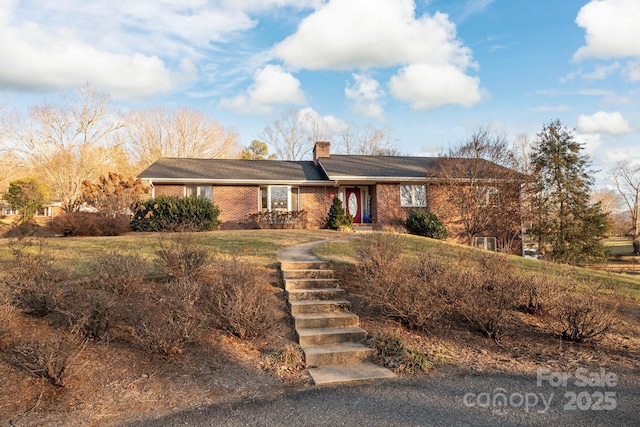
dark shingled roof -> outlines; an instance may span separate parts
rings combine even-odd
[[[295,182],[308,181],[326,181],[328,177],[311,161],[291,161],[220,159],[168,158],[163,158],[156,161],[141,173],[138,177],[142,179],[150,179],[158,181],[167,180],[192,180],[235,181],[239,180],[246,181],[291,181]]]
[[[247,160],[227,159],[161,158],[151,165],[138,176],[142,179],[150,179],[157,182],[167,181],[240,182],[266,183],[271,182],[314,183],[321,184],[330,181],[379,181],[425,179],[463,179],[473,177],[483,179],[518,179],[522,176],[512,170],[482,159],[423,157],[332,155],[318,159],[321,167],[310,161]]]
[[[512,170],[482,159],[454,158],[430,157],[378,156],[333,155],[319,160],[330,179],[359,178],[378,178],[382,179],[405,178],[430,178],[434,179],[467,178],[474,176],[478,178],[517,178]],[[471,171],[476,167],[476,173]]]
[[[428,168],[434,166],[436,158],[420,157],[376,156],[338,155],[331,155],[330,157],[322,158],[319,161],[330,178],[341,177],[369,177],[392,178],[400,177],[407,178],[424,178]]]

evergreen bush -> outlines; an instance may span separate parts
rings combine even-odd
[[[338,230],[346,228],[351,228],[353,224],[353,217],[345,212],[342,201],[338,197],[334,197],[334,198],[327,217],[327,226],[329,229]]]
[[[143,203],[137,211],[132,221],[132,227],[134,231],[209,231],[215,229],[219,225],[218,216],[220,212],[218,207],[209,200],[201,197],[192,197],[182,198],[167,196],[160,196]]]
[[[426,211],[422,209],[412,209],[409,213],[406,222],[406,226],[409,233],[436,239],[445,239],[448,235],[445,225],[439,220],[435,214]]]

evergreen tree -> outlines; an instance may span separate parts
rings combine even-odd
[[[338,197],[334,197],[334,198],[327,217],[327,227],[331,229],[338,230],[344,228],[348,228],[352,227],[353,223],[353,219],[351,215],[347,215],[343,206],[342,201]]]
[[[592,171],[588,169],[592,163],[587,155],[582,153],[583,145],[575,140],[573,132],[565,127],[560,121],[556,120],[544,126],[538,136],[538,144],[531,156],[531,163],[533,167],[534,191],[533,197],[535,213],[534,225],[531,231],[537,238],[541,247],[547,249],[551,259],[559,262],[574,263],[599,260],[605,257],[606,253],[601,239],[607,229],[606,215],[602,210],[600,203],[592,204],[590,198],[591,188],[593,184]]]
[[[36,214],[38,209],[42,208],[49,198],[50,192],[49,187],[39,180],[32,178],[26,178],[11,182],[8,189],[7,193],[3,195],[4,200],[14,209],[18,211],[18,215],[15,222],[19,224],[31,222]]]

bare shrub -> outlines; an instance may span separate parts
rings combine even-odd
[[[197,332],[203,321],[203,317],[193,310],[186,310],[174,301],[163,302],[156,310],[147,310],[139,315],[135,328],[138,340],[143,348],[147,351],[165,357],[181,354],[186,344],[197,341]]]
[[[0,284],[0,353],[8,349],[11,343],[11,337],[15,315],[15,311],[11,301],[10,293],[5,285]]]
[[[166,277],[170,279],[175,278],[185,278],[193,280],[197,280],[201,278],[210,266],[212,261],[212,255],[210,251],[199,246],[197,237],[192,233],[175,233],[168,240],[160,238],[159,243],[160,249],[156,251],[156,256],[154,263],[157,269]]]
[[[510,320],[512,315],[511,311],[516,307],[522,294],[522,280],[515,276],[513,267],[509,265],[505,257],[494,254],[475,252],[468,261],[462,262],[458,269],[451,269],[446,279],[457,309],[466,319],[476,326],[487,336],[493,339],[498,343]]]
[[[64,212],[53,218],[49,226],[52,232],[59,235],[68,236],[118,236],[131,230],[130,221],[130,217],[127,215],[106,216],[98,213],[73,211],[75,212]]]
[[[47,379],[53,385],[61,387],[65,385],[65,378],[71,365],[83,350],[87,341],[65,335],[57,335],[44,340],[40,339],[16,345],[13,349],[13,363],[17,366],[36,376]]]
[[[363,257],[359,267],[359,273],[365,279],[360,286],[360,290],[373,310],[380,315],[397,320],[412,330],[425,330],[431,321],[440,317],[442,313],[437,282],[444,266],[428,255],[421,255],[417,261],[411,261],[401,256],[395,257],[387,255],[385,259],[377,254],[378,248],[367,248],[366,253],[374,253],[374,261],[366,261]],[[394,247],[389,248],[399,253],[398,249]]]
[[[366,277],[378,275],[382,272],[391,270],[398,262],[402,255],[403,246],[401,237],[399,235],[387,233],[372,233],[363,237],[357,250],[356,259],[358,263],[360,272]]]
[[[567,286],[560,283],[545,273],[535,273],[537,274],[527,275],[522,277],[522,294],[517,307],[519,310],[529,314],[542,315],[555,308],[561,299],[566,297],[567,290]]]
[[[546,318],[553,331],[559,335],[562,340],[573,342],[581,342],[589,340],[596,340],[605,334],[615,322],[615,315],[617,308],[617,303],[612,300],[599,297],[590,293],[578,293],[576,292],[563,299],[548,315]]]
[[[265,357],[263,364],[263,368],[274,373],[276,377],[280,377],[290,373],[306,369],[306,365],[304,361],[304,357],[300,347],[292,345],[287,345],[282,350],[271,353]]]
[[[144,258],[132,252],[109,251],[91,263],[89,269],[92,276],[99,285],[120,295],[125,293],[129,289],[141,285],[148,271],[147,263]]]
[[[408,348],[399,336],[393,333],[380,333],[372,336],[368,338],[369,345],[376,350],[376,354],[375,359],[376,363],[391,369],[397,373],[403,373],[411,375],[415,375],[424,372],[426,372],[432,368],[432,364],[427,355],[420,351]]]
[[[220,328],[242,339],[246,339],[260,336],[269,328],[275,316],[274,312],[275,302],[271,293],[266,288],[260,279],[261,275],[257,270],[246,262],[237,258],[218,259],[212,272],[208,285],[204,287],[205,303],[209,308],[212,318]]]
[[[65,294],[63,308],[59,311],[66,317],[72,332],[80,335],[88,339],[107,339],[115,304],[114,297],[100,290],[79,288],[74,288]]]
[[[28,239],[9,242],[9,246],[11,250],[13,257],[9,264],[9,268],[5,278],[6,283],[12,291],[14,298],[18,305],[30,314],[41,317],[55,311],[60,303],[62,292],[61,286],[68,280],[70,274],[67,269],[56,266],[54,257],[46,247],[43,240],[36,242]]]

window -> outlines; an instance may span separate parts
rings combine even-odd
[[[478,197],[479,205],[486,207],[493,206],[497,206],[499,201],[499,190],[495,187],[492,186],[488,187],[482,187],[477,189],[478,193]]]
[[[259,209],[262,211],[299,211],[299,188],[286,186],[271,186],[267,187],[260,187],[260,204]]]
[[[426,207],[426,188],[424,184],[419,185],[401,185],[401,207]]]
[[[185,197],[200,197],[208,199],[212,201],[213,200],[212,191],[212,186],[208,186],[186,185],[185,188]]]
[[[36,213],[36,216],[41,217],[49,217],[53,216],[53,208],[49,207],[42,207],[44,208],[39,208]]]
[[[476,237],[476,245],[475,243],[476,248],[493,251],[496,251],[496,238],[494,237]]]
[[[9,208],[2,208],[2,216],[13,216],[18,214],[17,210],[14,210],[13,208],[7,207]]]

